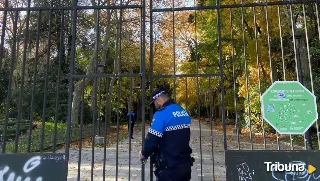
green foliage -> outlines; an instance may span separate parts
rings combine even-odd
[[[222,53],[223,70],[225,94],[224,94],[226,110],[232,113],[228,115],[235,116],[235,111],[234,102],[237,101],[237,110],[242,118],[242,126],[249,128],[250,126],[256,132],[262,132],[262,121],[260,99],[260,95],[271,85],[272,81],[279,80],[296,80],[296,65],[291,26],[291,22],[287,15],[290,11],[285,7],[279,6],[279,12],[277,6],[268,6],[268,13],[263,5],[262,7],[223,9],[220,10],[221,49]],[[180,70],[185,73],[197,73],[196,66],[201,73],[218,73],[220,61],[219,57],[218,26],[218,14],[217,10],[198,11],[196,18],[191,12],[188,18],[188,22],[194,26],[197,21],[197,31],[198,43],[197,48],[199,57],[199,63],[195,62],[193,47],[189,51],[190,60],[183,62],[180,66]],[[312,70],[315,95],[319,98],[319,60],[320,54],[316,18],[314,12],[314,5],[305,4],[308,31]],[[192,90],[188,95],[188,103],[192,113],[194,109],[198,109],[197,103],[197,99],[205,100],[203,96],[198,98],[196,80],[188,81],[188,88]],[[296,24],[303,25],[296,28],[296,36],[300,32],[305,39],[302,5],[292,5]],[[215,98],[215,100],[219,100],[221,93],[219,81],[217,80],[210,83],[211,87],[216,87],[216,91],[212,94]],[[205,94],[208,90],[209,80],[200,81],[200,95]],[[304,84],[311,90],[309,73],[304,72]],[[214,5],[216,1],[201,1],[199,5]],[[307,52],[306,45],[300,45],[299,53]],[[274,132],[270,125],[265,123],[265,130],[269,132]],[[302,61],[308,61],[306,54],[298,58]],[[179,97],[181,102],[185,102],[184,93]],[[222,106],[220,101],[214,101],[216,107]],[[181,83],[179,90],[184,90],[184,83]],[[233,2],[226,0],[223,4],[233,4]],[[204,101],[201,105],[205,107],[210,106]],[[280,36],[279,15],[281,22],[281,34]],[[256,22],[254,22],[254,12],[256,16]],[[268,25],[266,22],[266,16],[268,19]],[[248,95],[251,102],[248,102]],[[259,90],[259,83],[261,87]]]
[[[260,96],[259,91],[260,93],[259,87],[257,84],[256,86],[252,86],[247,89],[250,93],[250,101],[249,103],[246,99],[244,102],[245,107],[245,111],[243,115],[244,117],[244,121],[241,125],[247,128],[251,128],[253,132],[262,132],[263,130],[270,133],[270,132],[274,132],[274,129],[269,124],[264,121],[263,120],[261,112]],[[265,85],[261,85],[261,89],[264,90],[268,88],[268,84],[263,84]],[[249,113],[249,109],[250,107],[250,111]]]
[[[288,7],[279,5],[280,11],[278,15],[278,6],[268,6],[268,27],[266,21],[267,14],[265,6],[250,7],[223,9],[219,9],[221,20],[218,27],[218,9],[193,12],[181,12],[175,14],[176,61],[177,71],[183,74],[220,74],[220,64],[223,69],[224,86],[225,92],[221,90],[219,76],[207,78],[177,78],[175,92],[173,78],[148,80],[151,70],[154,75],[163,74],[173,74],[172,15],[165,15],[158,17],[154,24],[156,28],[153,45],[153,70],[150,69],[150,45],[146,43],[146,68],[145,72],[147,76],[146,97],[142,98],[141,77],[130,77],[96,79],[97,83],[97,88],[92,81],[86,85],[83,103],[83,119],[85,124],[92,124],[95,110],[97,115],[100,111],[102,121],[107,117],[107,86],[112,89],[110,97],[111,123],[115,123],[118,119],[123,122],[130,105],[130,95],[134,112],[141,111],[141,103],[149,104],[151,93],[149,89],[152,82],[153,88],[166,82],[171,89],[170,95],[173,99],[176,91],[177,102],[186,107],[192,116],[199,116],[209,117],[209,108],[213,109],[215,119],[221,117],[221,94],[224,94],[224,103],[230,119],[234,118],[237,111],[241,118],[244,127],[250,127],[249,121],[254,131],[261,132],[262,126],[260,96],[272,83],[271,79],[276,80],[284,80],[284,74],[287,80],[296,80],[296,65],[291,27],[290,13]],[[34,121],[46,121],[46,131],[52,134],[51,121],[57,120],[61,126],[59,134],[61,140],[65,134],[62,130],[67,119],[71,52],[72,11],[52,10],[54,11],[41,11],[40,29],[37,33],[38,11],[31,12],[30,21],[27,64],[24,86],[21,88],[22,78],[22,51],[16,56],[9,112],[9,117],[17,118],[19,110],[19,101],[21,98],[21,118],[28,120],[33,116]],[[117,32],[119,20],[115,12],[111,17],[110,33],[107,26],[108,15],[106,10],[100,10],[99,37],[94,29],[94,11],[79,10],[77,20],[74,65],[73,75],[87,75],[89,65],[104,64],[102,74],[130,73],[135,74],[140,73],[141,52],[139,32],[140,11],[124,11],[121,30],[121,34]],[[314,91],[316,96],[320,96],[320,59],[320,46],[314,7],[308,4],[306,8],[307,23]],[[0,73],[0,118],[4,118],[8,91],[11,50],[5,49],[5,54],[3,60],[3,66]],[[296,30],[304,35],[304,28],[302,5],[292,5],[296,23],[302,26]],[[54,7],[65,5],[71,5],[72,1],[62,1],[35,0],[33,6],[48,7],[52,3]],[[39,35],[40,40],[38,56],[37,69],[34,73],[36,42]],[[199,6],[216,5],[216,0],[199,1]],[[304,84],[311,90],[310,78],[304,75]],[[21,31],[18,36],[21,48],[25,33]],[[11,47],[13,36],[6,36],[8,44],[4,47]],[[221,4],[234,4],[240,1],[223,0]],[[46,63],[48,50],[50,50],[50,57],[47,72]],[[71,83],[74,87],[81,79],[73,78]],[[99,46],[96,59],[95,46],[98,38]],[[272,132],[271,126],[265,123],[265,130]],[[219,47],[218,33],[220,29],[221,35],[221,47]],[[59,57],[60,61],[60,86],[58,82]],[[109,42],[104,43],[105,35],[110,35]],[[51,45],[47,46],[49,33],[51,37]],[[279,16],[281,21],[282,33],[280,37]],[[20,13],[21,22],[25,21],[25,16]],[[24,24],[20,23],[18,28],[25,30]],[[60,32],[63,32],[63,41],[60,43]],[[64,14],[64,26],[60,23]],[[220,61],[219,48],[221,48],[222,54]],[[33,74],[36,78],[34,90],[33,85],[34,79]],[[104,53],[103,49],[104,45],[108,47]],[[119,62],[121,70],[116,70]],[[151,110],[146,106],[146,114]],[[49,24],[50,17],[52,25],[50,30]],[[93,70],[90,74],[99,74]],[[24,89],[20,98],[20,89]],[[256,16],[256,24],[254,20],[254,11]],[[59,105],[56,113],[56,103]],[[33,104],[34,110],[30,111]],[[280,46],[282,40],[283,47]]]
[[[1,91],[0,98],[0,119],[4,117],[5,116],[4,112],[5,112],[6,95],[7,95],[9,79],[9,70],[7,68],[3,68],[0,73],[0,93]]]
[[[33,91],[33,77],[31,76],[25,80],[24,84],[22,97],[20,98],[20,92],[21,86],[16,89],[12,93],[11,106],[10,117],[18,117],[19,101],[21,98],[21,118],[29,118],[30,109],[32,104],[34,105],[33,115],[40,117],[42,120],[42,114],[44,107],[44,96],[46,96],[45,113],[45,120],[49,122],[54,115],[55,117],[56,99],[58,99],[58,104],[60,105],[57,111],[57,116],[58,121],[66,121],[67,114],[68,113],[62,110],[66,110],[67,99],[68,95],[68,64],[64,63],[63,58],[62,61],[60,76],[60,86],[58,83],[58,62],[60,60],[56,57],[53,62],[50,62],[48,72],[46,72],[45,65],[38,67],[37,77],[37,81],[35,85],[35,89]],[[34,93],[34,102],[32,103],[31,99],[33,95]],[[60,92],[57,98],[57,89]],[[45,90],[45,85],[47,82],[47,87]]]
[[[55,123],[51,122],[47,122],[45,123],[44,132],[44,137],[42,138],[41,123],[39,122],[34,123],[37,125],[35,129],[33,129],[31,137],[31,152],[38,152],[40,151],[41,139],[45,139],[43,140],[44,145],[43,146],[44,150],[48,150],[52,149],[54,136],[56,136],[56,144],[55,146],[58,147],[65,144],[66,142],[66,136],[67,125],[64,123],[58,123],[56,133],[55,130]],[[19,138],[19,146],[18,151],[21,153],[27,153],[28,138],[27,136],[23,136]],[[80,140],[80,126],[73,126],[70,133],[71,141],[76,141]],[[86,136],[91,136],[92,127],[91,125],[87,125],[82,128],[83,130],[82,134],[83,138],[88,137]],[[6,152],[10,153],[14,151],[14,141],[10,141],[7,145]]]
[[[29,130],[30,122],[29,120],[20,120],[19,129],[20,130],[17,130],[17,119],[15,119],[9,118],[7,124],[7,131],[6,138],[7,140],[12,139],[14,139],[16,136],[16,132],[18,131],[18,134],[25,133]],[[3,136],[4,136],[5,128],[4,130],[5,123],[5,119],[1,120],[0,121],[0,135]],[[32,124],[31,127],[33,127]]]

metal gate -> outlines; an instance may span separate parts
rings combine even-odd
[[[90,0],[3,0],[0,4],[1,29],[0,52],[0,142],[2,153],[0,157],[7,158],[9,167],[0,164],[4,179],[18,179],[20,173],[17,169],[30,162],[21,162],[8,159],[12,152],[23,157],[17,160],[24,160],[24,153],[33,153],[31,159],[37,159],[41,155],[43,166],[36,176],[26,168],[20,177],[43,178],[47,180],[60,178],[45,172],[54,169],[67,170],[67,173],[60,173],[69,180],[154,180],[152,162],[142,166],[138,158],[138,153],[142,147],[148,127],[151,123],[153,110],[149,107],[150,95],[154,88],[161,84],[171,88],[170,96],[186,109],[193,119],[191,128],[192,134],[190,142],[196,162],[192,169],[192,180],[254,180],[254,172],[245,161],[238,165],[224,153],[241,154],[247,159],[251,157],[259,160],[259,153],[253,150],[275,151],[288,150],[287,154],[310,155],[317,157],[313,151],[301,151],[297,153],[295,150],[320,150],[320,138],[318,120],[311,122],[305,135],[280,134],[263,119],[260,101],[262,94],[276,81],[298,81],[317,97],[319,96],[320,54],[320,38],[319,5],[316,0],[262,1],[248,0],[200,1]],[[283,109],[278,113],[285,117],[295,113],[297,120],[304,120],[299,111],[292,113],[292,109]],[[127,124],[126,115],[132,111],[138,115],[134,126]],[[58,165],[43,160],[66,160],[68,169],[63,169],[63,161]],[[272,180],[290,180],[285,176],[276,176],[272,175]],[[303,180],[311,179],[304,175],[297,178]],[[275,126],[286,127],[285,122]],[[313,175],[312,179],[317,180],[320,176]],[[129,135],[133,129],[133,139]],[[261,180],[267,177],[256,176]]]

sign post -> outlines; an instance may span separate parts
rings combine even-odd
[[[263,118],[266,121],[278,132],[281,134],[304,134],[314,123],[318,118],[316,99],[314,95],[299,82],[295,81],[276,81],[271,85],[261,97],[262,112]]]

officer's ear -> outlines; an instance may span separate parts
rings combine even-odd
[[[162,105],[163,100],[162,96],[160,96],[156,99],[155,98],[155,102],[159,105]]]

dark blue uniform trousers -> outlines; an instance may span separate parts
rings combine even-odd
[[[189,162],[185,162],[176,165],[172,167],[163,168],[159,170],[159,178],[156,180],[159,181],[190,181],[191,179],[191,165]]]

